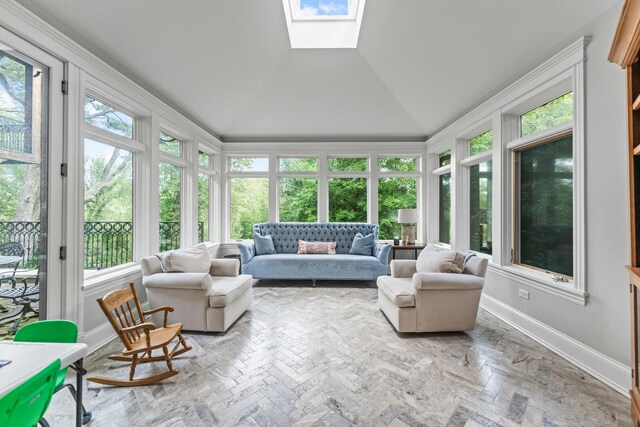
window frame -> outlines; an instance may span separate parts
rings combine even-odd
[[[80,137],[77,142],[78,180],[76,188],[84,199],[84,158],[85,140],[89,139],[99,143],[128,151],[132,153],[132,261],[86,274],[84,268],[84,202],[78,206],[77,214],[81,221],[78,232],[78,243],[81,251],[76,252],[82,278],[83,287],[88,286],[104,277],[108,277],[137,265],[137,260],[146,250],[144,238],[145,234],[143,225],[141,203],[142,191],[140,182],[144,171],[143,159],[147,149],[142,137],[142,131],[144,124],[144,114],[149,112],[136,105],[130,100],[110,91],[100,82],[88,77],[78,92],[80,109],[79,132]],[[128,138],[101,128],[86,122],[84,116],[84,101],[87,96],[116,109],[132,117],[133,121],[133,138]]]
[[[455,160],[457,157],[457,153],[451,142],[445,145],[436,147],[435,146],[430,155],[432,166],[431,175],[436,178],[431,180],[433,184],[430,188],[429,200],[431,200],[429,212],[433,219],[431,222],[430,235],[435,235],[438,237],[432,240],[439,245],[446,248],[451,248],[455,247],[456,238],[455,209],[456,205],[454,197],[456,196],[455,187],[456,177],[454,171],[456,170],[455,165]],[[450,243],[442,242],[440,238],[440,176],[450,174],[451,178],[450,189],[451,187],[451,198],[450,217],[451,224]],[[440,155],[451,149],[451,160],[448,165],[440,166]]]
[[[200,179],[200,175],[207,175],[209,182],[209,193],[208,198],[209,202],[208,217],[209,225],[208,229],[209,233],[205,236],[205,242],[210,241],[214,241],[217,233],[216,221],[218,217],[216,211],[214,202],[217,198],[218,179],[219,177],[217,166],[218,153],[202,142],[198,143],[196,167],[196,206],[195,210],[196,214],[196,226],[199,226],[198,184]],[[199,156],[200,152],[208,154],[209,160],[209,165],[205,167],[199,164]],[[195,241],[199,241],[197,231]]]

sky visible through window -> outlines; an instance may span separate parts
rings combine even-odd
[[[348,16],[348,0],[300,0],[300,10],[304,16]]]

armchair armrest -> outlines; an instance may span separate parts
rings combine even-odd
[[[156,313],[162,311],[164,311],[164,316],[163,327],[167,327],[168,323],[168,313],[174,311],[174,307],[167,306],[163,306],[153,309],[151,309],[147,311],[143,311],[143,315],[145,316]]]
[[[391,250],[391,245],[387,244],[383,244],[377,243],[374,247],[374,254],[377,259],[381,262],[386,265],[388,264],[389,257]]]
[[[416,271],[416,266],[417,262],[414,260],[392,260],[390,265],[391,269],[391,276],[395,278],[412,278]]]
[[[415,273],[412,279],[413,287],[418,290],[463,290],[482,289],[484,285],[484,278],[468,274],[444,273]]]
[[[159,273],[148,276],[143,276],[143,285],[147,288],[165,288],[174,289],[197,290],[204,290],[208,294],[212,287],[211,275],[208,273]]]
[[[246,265],[255,255],[255,247],[253,242],[249,243],[238,243],[238,248],[240,253],[241,259],[241,263],[242,265]]]
[[[211,262],[210,275],[216,277],[223,276],[234,277],[238,275],[239,265],[239,260],[235,259],[212,259]]]
[[[156,327],[153,323],[149,322],[145,322],[145,323],[138,324],[130,327],[122,328],[120,331],[124,333],[136,331],[136,330],[141,329],[146,333],[147,331],[156,329]]]

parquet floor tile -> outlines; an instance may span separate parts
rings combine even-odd
[[[375,287],[369,286],[284,286],[276,281],[254,287],[254,302],[250,310],[225,334],[185,334],[194,351],[173,361],[182,373],[160,384],[135,388],[111,388],[93,384],[86,385],[85,404],[93,413],[92,426],[308,426],[566,426],[630,426],[629,400],[524,335],[480,309],[476,330],[467,333],[397,334],[377,307]],[[106,360],[105,355],[118,351],[121,343],[115,341],[87,358],[85,365],[92,374],[127,377],[127,365]],[[69,394],[63,391],[55,396],[46,417],[52,426],[72,426],[73,402]],[[140,375],[161,369],[161,365],[149,364],[140,369]]]

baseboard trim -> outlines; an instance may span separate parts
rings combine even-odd
[[[86,332],[80,334],[77,341],[87,344],[88,348],[88,355],[96,351],[117,337],[117,335],[110,324],[107,321],[102,324]],[[143,311],[146,311],[150,308],[148,302],[141,303]],[[151,316],[144,316],[149,318]]]
[[[526,314],[519,311],[489,295],[483,294],[481,300],[480,306],[487,311],[541,344],[628,398],[628,391],[631,385],[631,371],[629,367],[553,328]]]

